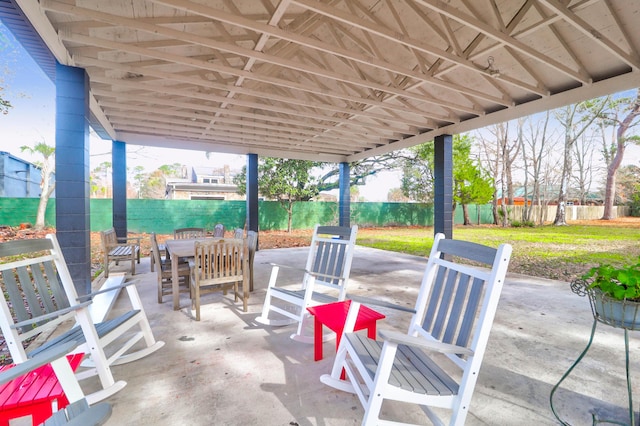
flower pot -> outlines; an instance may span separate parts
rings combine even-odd
[[[599,289],[595,289],[590,293],[593,308],[597,319],[602,322],[615,327],[633,330],[640,329],[640,302],[625,300],[620,300],[614,299],[604,294]]]

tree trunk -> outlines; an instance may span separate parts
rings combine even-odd
[[[288,211],[288,219],[287,230],[289,234],[292,232],[292,222],[293,208],[293,204],[290,200],[288,203],[287,213]]]
[[[566,189],[568,185],[571,166],[571,150],[572,140],[567,136],[565,137],[564,154],[564,158],[562,172],[558,194],[558,200],[555,219],[553,225],[560,226],[567,225],[566,220]]]
[[[625,148],[624,143],[622,144],[618,143],[618,147],[615,155],[612,161],[607,168],[607,174],[605,188],[604,210],[602,220],[610,220],[614,219],[613,210],[614,202],[615,198],[616,174],[624,155]]]
[[[42,193],[39,201],[36,218],[35,230],[40,230],[44,229],[45,225],[45,217],[48,200],[53,192],[55,188],[55,184],[50,186],[46,182],[42,189]]]
[[[605,194],[603,220],[609,220],[613,219],[613,209],[615,197],[616,173],[623,159],[626,145],[625,134],[634,118],[640,114],[640,90],[638,90],[637,98],[630,112],[620,124],[618,128],[616,136],[617,140],[617,147],[615,155],[611,162],[607,168],[607,178],[605,188]]]
[[[463,224],[466,225],[470,225],[471,223],[470,219],[469,218],[468,208],[467,204],[462,204],[463,216],[464,220]]]

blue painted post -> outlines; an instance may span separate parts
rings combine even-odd
[[[56,169],[56,234],[77,291],[80,295],[90,293],[91,287],[90,203],[89,154],[89,79],[84,69],[67,66],[56,63],[56,153],[55,157]]]
[[[453,234],[453,170],[452,139],[452,135],[440,135],[435,138],[434,175],[434,234],[443,233],[448,238],[452,238]]]
[[[341,162],[339,168],[339,225],[341,226],[350,227],[350,165],[346,162]]]
[[[259,228],[258,189],[258,154],[247,154],[246,187],[246,214],[247,230],[258,232]]]
[[[123,238],[127,238],[127,189],[126,166],[126,144],[118,141],[112,141],[112,187],[113,191],[112,200],[112,222],[117,236]]]

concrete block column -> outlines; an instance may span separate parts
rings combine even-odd
[[[339,164],[339,225],[341,226],[350,227],[350,167],[349,163],[344,162]]]
[[[434,141],[435,145],[434,160],[435,167],[434,174],[434,233],[443,233],[448,238],[452,238],[453,228],[453,170],[452,139],[452,135],[441,135],[436,137]]]
[[[258,188],[258,154],[247,154],[246,181],[246,220],[247,230],[259,232],[259,211]]]
[[[56,171],[56,233],[77,291],[80,295],[89,293],[91,289],[90,199],[89,124],[89,79],[84,69],[67,66],[56,63],[56,151],[55,155]]]
[[[127,203],[126,148],[126,144],[118,141],[112,141],[112,186],[113,190],[112,207],[112,220],[117,236],[126,239],[128,230],[127,225]]]

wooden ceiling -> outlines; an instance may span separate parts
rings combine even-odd
[[[133,144],[338,162],[353,161],[432,140],[437,135],[458,133],[640,85],[640,1],[629,0],[215,0],[9,0],[18,5],[59,63],[85,68],[90,78],[91,110],[97,130],[113,139]]]

